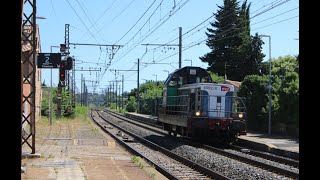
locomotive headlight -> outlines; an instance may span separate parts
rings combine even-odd
[[[238,116],[239,118],[243,118],[244,114],[243,116],[243,113],[239,113]]]
[[[196,111],[195,115],[198,116],[200,116],[201,112],[200,114],[200,111]]]

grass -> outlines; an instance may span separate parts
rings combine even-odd
[[[140,161],[139,166],[142,170],[144,167],[144,166]]]
[[[140,159],[141,158],[137,156],[133,156],[131,159],[134,163],[138,163]]]
[[[69,121],[78,119],[79,120],[87,120],[88,107],[78,105],[78,106],[75,107],[74,112],[75,110],[75,114],[74,116],[66,117],[62,116],[62,117],[58,119],[54,114],[52,117],[52,123],[54,123],[58,121],[61,122],[67,122]],[[50,121],[48,116],[41,116],[41,120],[47,124],[49,125]]]
[[[148,175],[152,178],[154,178],[156,174],[155,173],[151,173]]]

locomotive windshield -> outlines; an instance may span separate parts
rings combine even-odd
[[[187,66],[177,70],[169,75],[164,84],[171,87],[175,86],[179,86],[187,84],[200,83],[212,83],[212,80],[210,75],[205,69],[198,67],[191,67]]]

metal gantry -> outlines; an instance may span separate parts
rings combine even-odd
[[[21,68],[22,76],[22,80],[21,85],[22,89],[21,114],[21,137],[22,141],[21,148],[22,150],[23,145],[27,145],[31,150],[31,154],[35,154],[35,113],[36,107],[35,102],[36,89],[35,85],[36,65],[37,44],[36,35],[37,31],[36,22],[36,0],[23,0],[22,3],[22,15],[23,13],[22,22],[22,32],[21,36],[22,40],[22,58],[21,62],[22,64]],[[22,90],[30,88],[30,90]]]

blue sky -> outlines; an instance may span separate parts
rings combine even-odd
[[[113,45],[124,45],[115,54],[113,59],[109,59],[111,50],[105,47],[70,45],[70,55],[76,58],[76,69],[101,69],[101,72],[95,71],[76,71],[76,87],[80,90],[81,73],[86,80],[89,92],[93,91],[93,83],[88,81],[96,81],[98,76],[99,83],[94,91],[101,93],[115,78],[115,74],[109,69],[126,70],[137,70],[136,62],[140,57],[140,83],[150,80],[165,80],[169,71],[174,71],[179,65],[178,46],[146,46],[140,44],[178,44],[179,27],[182,27],[182,34],[186,33],[182,38],[182,67],[191,65],[191,60],[193,66],[207,67],[207,63],[202,63],[199,58],[211,50],[205,45],[206,27],[210,27],[209,22],[214,22],[214,17],[208,18],[218,11],[217,5],[223,5],[223,0],[105,0],[38,0],[37,5],[37,17],[43,17],[47,19],[37,19],[40,28],[41,48],[42,52],[50,52],[52,46],[58,46],[64,42],[65,24],[70,24],[70,43],[83,43]],[[248,0],[251,4],[251,35],[257,33],[271,36],[271,58],[288,55],[299,55],[299,0]],[[116,80],[121,80],[122,74],[124,75],[124,92],[137,87],[137,71],[118,71]],[[42,69],[42,80],[50,86],[50,69]],[[268,38],[264,38],[263,52],[266,56],[265,60],[269,59],[269,45]],[[53,69],[53,84],[58,85],[58,69]],[[52,52],[58,52],[59,48],[52,47]],[[201,22],[205,22],[197,27]],[[110,61],[111,65],[107,66]]]

